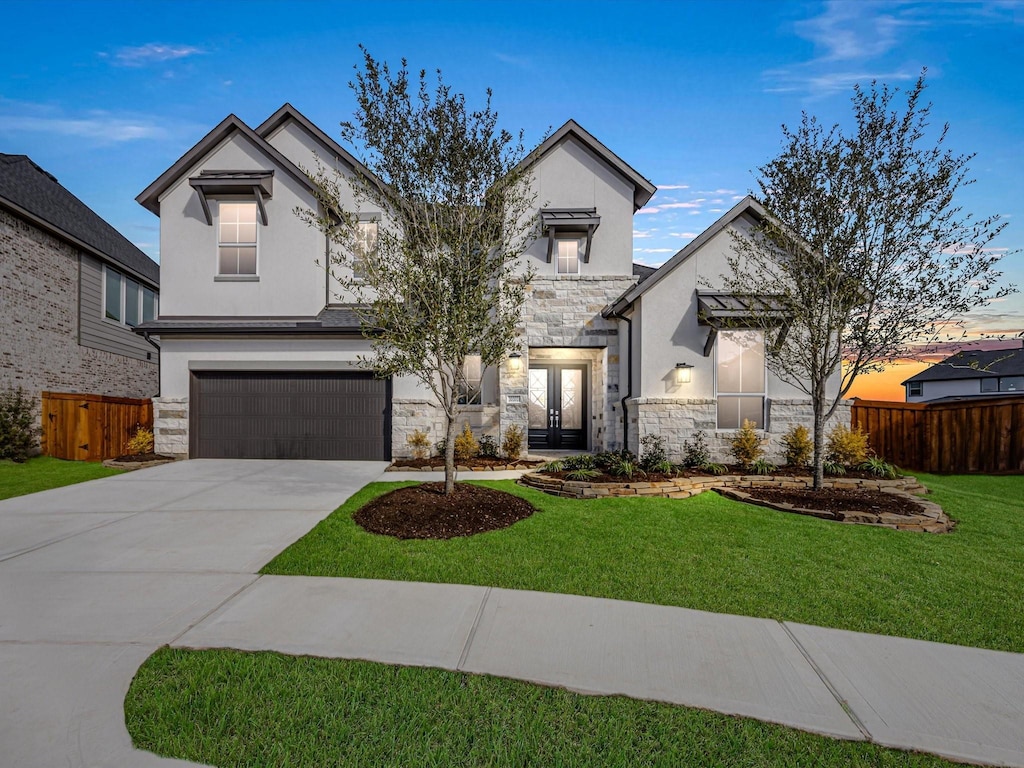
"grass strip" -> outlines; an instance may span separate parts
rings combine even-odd
[[[0,462],[0,500],[119,474],[122,470],[105,467],[101,463],[87,462],[67,461],[45,456],[38,456],[19,464],[5,460]]]

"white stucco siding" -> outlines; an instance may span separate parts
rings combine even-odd
[[[596,208],[601,221],[593,239],[589,263],[580,265],[580,275],[632,275],[633,186],[576,140],[570,137],[543,157],[533,168],[536,197],[536,214],[542,208]],[[525,261],[536,269],[539,276],[554,276],[556,264],[547,262],[547,238],[540,235],[538,226],[538,238],[527,251]]]
[[[313,196],[303,184],[274,162],[243,136],[235,133],[184,175],[160,198],[161,222],[161,316],[202,315],[227,316],[313,316],[324,306],[326,276],[322,264],[325,252],[324,236],[300,221],[293,212],[297,206],[308,207],[316,204]],[[217,199],[209,200],[214,219],[213,226],[207,223],[198,194],[189,184],[189,179],[203,170],[266,170],[274,170],[273,197],[266,201],[268,225],[258,224],[257,281],[218,281]]]
[[[643,294],[640,313],[647,319],[642,324],[641,337],[640,388],[636,396],[655,398],[715,398],[715,349],[705,358],[703,352],[709,328],[698,324],[696,291],[723,287],[721,276],[728,271],[727,257],[732,247],[732,236],[725,228]],[[768,371],[766,379],[766,397],[779,399],[807,397],[803,391]],[[689,384],[681,384],[676,381],[675,367],[678,362],[694,365]]]
[[[324,364],[319,370],[346,369],[350,363],[352,370],[365,370],[358,366],[358,357],[370,353],[370,342],[365,340],[279,338],[269,339],[241,338],[201,339],[197,338],[168,338],[163,341],[161,348],[161,398],[189,398],[190,365],[197,364],[215,369],[218,363],[225,363],[224,369],[247,370],[289,370],[288,364],[296,364],[292,370],[318,370],[317,364]],[[431,397],[428,390],[411,377],[398,377],[393,382],[393,398],[398,399],[427,399]],[[239,367],[244,362],[252,365]]]

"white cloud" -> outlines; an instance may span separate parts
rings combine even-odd
[[[670,248],[635,248],[634,251],[636,253],[648,253],[652,254],[661,253],[674,253],[676,249]]]
[[[179,44],[150,43],[140,46],[121,48],[114,52],[113,59],[118,65],[133,67],[139,67],[154,63],[158,63],[186,58],[191,56],[203,54],[207,52],[195,46]],[[110,58],[108,53],[99,54],[104,58]]]
[[[698,233],[692,232],[673,232],[668,234],[672,237],[687,239],[692,239],[698,236]]]
[[[691,187],[686,184],[667,184],[663,185],[656,185],[659,191],[666,190],[671,190],[688,189]]]
[[[640,231],[634,230],[632,234],[634,238],[649,238],[653,235],[649,232],[645,231]]]
[[[92,110],[84,113],[69,114],[54,106],[7,100],[0,97],[0,134],[38,133],[58,136],[83,138],[97,144],[112,144],[143,140],[160,140],[195,135],[201,127],[158,116],[126,113],[112,113],[100,110]]]
[[[523,69],[533,69],[533,63],[531,59],[527,57],[512,55],[496,51],[492,55],[499,61],[506,64]]]
[[[660,213],[659,207],[653,206],[649,206],[640,209],[636,211],[636,215],[652,215]]]

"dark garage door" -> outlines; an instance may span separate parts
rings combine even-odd
[[[390,382],[365,373],[303,372],[241,372],[197,371],[193,373],[190,403],[190,454],[196,458],[263,458],[337,460],[341,459],[384,460],[390,458]]]

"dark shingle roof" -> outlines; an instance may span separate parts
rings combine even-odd
[[[643,282],[657,271],[657,268],[635,263],[632,264],[632,274],[639,277],[638,284]]]
[[[0,154],[0,205],[13,206],[26,212],[47,225],[55,236],[78,240],[116,264],[148,280],[155,285],[159,285],[159,266],[74,195],[58,183],[56,179],[24,155]]]
[[[1024,348],[1019,347],[1014,349],[986,350],[963,350],[924,370],[901,383],[947,380],[954,380],[1024,375]]]

